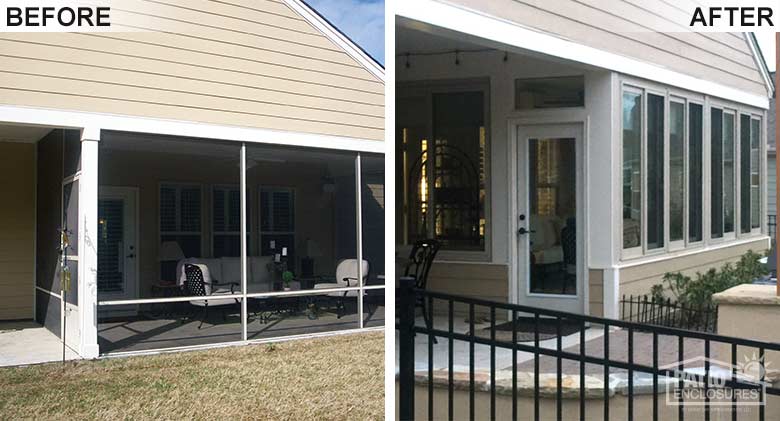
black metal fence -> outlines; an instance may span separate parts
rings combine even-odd
[[[413,278],[401,278],[397,292],[399,372],[399,416],[401,420],[415,419],[415,335],[424,337],[421,345],[427,345],[427,379],[418,386],[427,389],[427,415],[419,418],[435,419],[446,408],[446,419],[466,418],[466,411],[455,413],[456,404],[462,409],[465,399],[455,402],[454,347],[458,341],[468,344],[468,419],[497,419],[496,350],[511,350],[511,419],[540,419],[540,357],[555,359],[555,419],[578,419],[571,414],[563,415],[563,362],[573,362],[579,376],[578,420],[593,419],[586,411],[586,390],[586,367],[596,365],[605,380],[610,378],[610,372],[627,372],[626,412],[610,412],[611,389],[605,381],[596,417],[606,420],[659,419],[659,377],[682,389],[690,386],[693,380],[698,391],[703,391],[701,406],[704,420],[709,420],[712,408],[710,389],[731,390],[730,398],[718,398],[732,420],[748,417],[766,420],[766,395],[780,395],[780,389],[767,384],[763,368],[756,379],[746,378],[744,372],[738,374],[738,349],[743,355],[754,350],[761,362],[768,351],[780,351],[780,344],[723,336],[707,333],[569,313],[520,305],[509,304],[415,289]],[[518,355],[533,354],[533,410],[524,407],[519,413]],[[507,314],[512,322],[522,316],[531,317],[534,326],[532,340],[518,341],[519,330],[513,327],[510,336],[497,337],[497,314]],[[647,373],[652,376],[652,414],[635,413],[634,373]],[[475,345],[489,348],[490,372],[488,391],[475,388]],[[447,398],[434,401],[434,357],[436,337],[445,342],[438,345],[438,358],[447,357],[446,382]],[[756,414],[740,412],[736,390],[754,391],[760,400]],[[725,349],[730,356],[729,370],[715,374],[711,366],[713,345]],[[690,373],[691,363],[686,358],[686,349],[690,350],[692,340],[701,345],[703,366],[696,375]],[[540,346],[540,324],[555,320],[555,346]],[[677,343],[672,364],[660,364],[659,357],[670,353],[659,348],[659,337],[667,345]],[[477,313],[488,314],[489,335],[475,333]],[[578,338],[577,344],[563,348],[562,325],[578,327],[567,339]],[[468,332],[455,329],[456,310],[467,315]],[[678,404],[677,420],[685,420],[686,397],[680,393],[675,399]],[[481,399],[489,399],[489,413],[476,413],[476,396],[479,392]],[[415,310],[423,301],[431,324],[416,319]],[[597,326],[603,329],[602,335],[588,341],[586,331]],[[586,343],[604,345],[601,354],[586,351]],[[626,359],[615,355],[615,345],[626,347]],[[645,344],[634,343],[638,334],[651,339]],[[444,323],[440,315],[438,326],[433,317],[444,309]],[[634,361],[637,352],[645,359],[651,358],[651,362]],[[509,393],[505,386],[499,393]],[[610,347],[611,338],[617,343]],[[700,414],[689,418],[701,419]],[[440,352],[444,344],[447,352]]]
[[[670,298],[662,299],[645,295],[638,296],[630,295],[623,295],[621,302],[621,319],[626,321],[691,330],[707,332],[717,332],[717,318],[718,310],[717,305],[687,306],[683,303],[673,302]]]

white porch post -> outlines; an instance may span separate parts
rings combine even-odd
[[[84,358],[95,358],[99,356],[97,328],[97,231],[98,223],[97,219],[98,199],[98,147],[100,139],[100,128],[89,127],[83,129],[81,139],[81,169],[79,203],[79,258],[80,258],[78,283],[79,299],[80,331],[81,343],[79,353]]]

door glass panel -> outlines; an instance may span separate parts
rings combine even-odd
[[[529,139],[529,217],[528,221],[529,237],[529,267],[530,293],[576,295],[577,262],[576,215],[576,161],[575,142],[573,138],[554,138],[550,139]]]
[[[98,239],[99,243],[98,250],[98,293],[124,293],[124,230],[124,202],[120,199],[100,199],[98,203]]]

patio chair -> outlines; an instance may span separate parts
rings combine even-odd
[[[576,258],[576,222],[575,218],[568,218],[566,225],[561,232],[561,241],[563,252],[563,270],[565,274],[562,287],[562,293],[565,294],[569,281],[573,279],[576,286],[577,265]]]
[[[337,288],[354,287],[358,286],[358,273],[357,259],[345,259],[338,264],[336,270],[336,283],[319,283],[314,285],[314,289],[326,289]],[[328,297],[336,300],[337,318],[341,318],[344,314],[346,297],[358,297],[358,291],[346,291],[344,292],[334,292],[326,295]],[[364,286],[369,274],[370,267],[368,261],[362,260],[362,283]]]
[[[415,285],[417,289],[423,290],[427,290],[428,275],[436,255],[440,247],[440,243],[434,239],[425,239],[416,241],[410,253],[409,260],[405,268],[403,277],[415,277]],[[415,305],[421,307],[424,320],[428,329],[432,329],[432,320],[429,319],[425,300],[419,296]],[[434,343],[438,342],[434,336]]]
[[[184,283],[184,290],[186,295],[191,296],[213,297],[226,296],[233,293],[235,288],[239,284],[234,282],[228,283],[222,283],[212,282],[209,278],[207,266],[198,264],[185,264],[184,269],[185,269],[186,279]],[[194,306],[204,308],[198,329],[200,330],[205,320],[207,320],[209,307],[220,307],[225,308],[240,304],[240,299],[236,298],[224,297],[226,298],[212,298],[201,300],[192,300],[188,302]],[[223,320],[226,320],[226,313],[223,311]],[[229,290],[225,287],[229,286]]]

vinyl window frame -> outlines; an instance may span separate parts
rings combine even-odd
[[[623,202],[622,175],[623,122],[622,113],[624,92],[640,93],[643,97],[641,159],[642,179],[641,219],[643,236],[640,246],[626,249],[622,247],[623,220],[621,209],[618,213],[620,240],[617,245],[620,262],[638,262],[656,259],[665,255],[675,255],[700,249],[705,250],[712,246],[722,246],[747,240],[760,238],[765,233],[766,221],[766,199],[765,195],[766,177],[765,158],[766,148],[764,144],[765,116],[760,109],[753,106],[724,101],[699,93],[623,76],[620,80],[615,96],[617,100],[618,140],[616,166],[618,181],[619,207]],[[712,135],[710,126],[712,109],[719,109],[734,116],[734,157],[735,161],[734,192],[735,219],[734,232],[715,238],[711,237],[711,147]],[[666,97],[664,139],[665,168],[664,229],[665,247],[647,251],[647,154],[646,150],[647,134],[647,97],[649,93]],[[739,200],[740,196],[739,118],[739,114],[747,114],[759,122],[758,156],[759,186],[759,226],[744,234],[739,232],[740,212]],[[684,172],[685,176],[684,197],[684,240],[671,243],[670,238],[670,191],[669,184],[670,102],[685,102]],[[690,241],[689,231],[690,225],[690,110],[691,103],[702,107],[702,239],[698,241]]]

